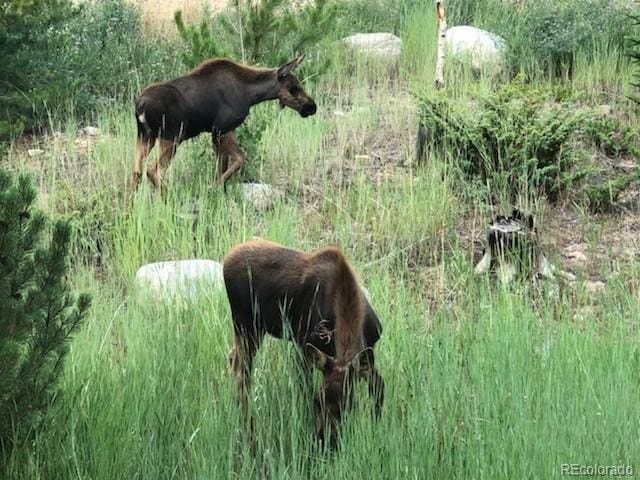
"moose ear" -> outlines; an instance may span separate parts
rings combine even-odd
[[[277,76],[279,80],[282,80],[298,67],[304,58],[304,55],[300,55],[295,58],[289,62],[283,65],[277,69]]]
[[[372,347],[368,347],[356,354],[351,361],[350,365],[353,370],[360,375],[365,375],[373,369],[374,365],[374,355]]]
[[[334,362],[332,357],[328,355],[321,351],[313,345],[308,342],[305,346],[305,357],[313,366],[317,368],[324,373],[328,373],[333,367]]]

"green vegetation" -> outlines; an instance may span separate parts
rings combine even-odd
[[[630,56],[634,66],[634,77],[633,86],[640,90],[640,13],[635,15],[631,15],[631,20],[633,23],[634,28],[628,42],[629,56]],[[632,98],[638,103],[640,103],[640,95],[636,92]]]
[[[187,50],[182,57],[183,63],[190,68],[211,57],[222,56],[241,59],[244,63],[274,67],[283,64],[302,51],[309,51],[327,36],[331,25],[335,19],[336,8],[329,0],[315,0],[298,4],[292,4],[283,0],[263,0],[256,2],[248,0],[243,0],[228,10],[209,19],[206,13],[198,25],[186,25],[179,10],[175,14],[175,23]]]
[[[0,163],[36,173],[40,207],[50,216],[69,218],[74,231],[69,247],[72,264],[66,275],[71,289],[91,292],[93,300],[84,326],[71,339],[54,404],[31,423],[28,442],[16,436],[5,448],[0,470],[1,478],[461,478],[554,478],[564,463],[634,466],[640,456],[640,336],[638,331],[640,267],[636,257],[638,109],[628,97],[633,93],[631,60],[617,42],[619,32],[604,22],[595,34],[604,41],[573,43],[571,77],[543,67],[533,75],[523,67],[543,62],[538,56],[511,57],[509,72],[522,72],[516,79],[477,77],[463,67],[448,65],[445,90],[433,92],[435,25],[433,9],[422,2],[379,0],[368,10],[356,1],[339,3],[335,24],[318,45],[318,57],[306,56],[312,72],[317,58],[335,59],[304,88],[317,100],[319,113],[306,119],[270,103],[250,114],[257,136],[242,175],[234,176],[225,193],[213,183],[215,165],[208,136],[185,142],[168,170],[166,199],[155,196],[145,182],[132,200],[126,192],[134,159],[135,127],[129,94],[152,78],[168,78],[189,51],[180,36],[170,47],[174,63],[139,63],[139,76],[117,69],[101,81],[124,86],[107,103],[98,91],[88,96],[89,114],[102,133],[96,137],[77,136],[82,116],[51,112],[42,135],[10,143]],[[134,288],[134,272],[146,262],[200,257],[220,260],[231,246],[257,236],[307,250],[330,244],[340,245],[355,267],[385,328],[375,356],[388,388],[381,421],[371,419],[364,384],[358,394],[358,407],[345,421],[339,452],[320,451],[314,443],[312,400],[300,383],[295,347],[288,343],[267,338],[256,359],[250,401],[256,420],[256,457],[252,456],[242,433],[233,380],[226,365],[232,337],[231,315],[223,289],[204,293],[197,302],[170,304]],[[515,206],[534,212],[541,242],[552,263],[576,273],[576,285],[552,282],[503,286],[473,275],[474,241],[481,240],[493,211],[509,212]],[[399,68],[390,71],[365,58],[347,59],[332,40],[359,28],[366,30],[393,29],[404,41]],[[487,27],[508,2],[451,0],[449,20]],[[272,184],[284,192],[273,208],[260,212],[241,196],[241,177]],[[426,157],[418,163],[413,156],[418,122],[441,132],[426,144]],[[512,15],[512,38],[496,28],[514,48],[531,38],[519,15]],[[585,263],[568,263],[562,253],[571,244],[584,244]],[[194,201],[200,206],[197,224],[180,215]],[[603,279],[605,292],[595,294],[585,281]],[[154,42],[152,33],[131,48]],[[25,150],[38,147],[44,153],[30,157]]]
[[[22,176],[15,181],[5,170],[0,171],[0,364],[0,459],[14,442],[18,443],[39,427],[47,408],[51,404],[57,381],[62,371],[70,337],[80,326],[90,302],[88,295],[82,295],[76,299],[70,293],[65,280],[71,231],[69,224],[58,220],[53,229],[50,241],[45,243],[46,217],[32,207],[37,193],[28,177]]]
[[[444,159],[448,157],[467,182],[476,180],[488,187],[490,194],[500,194],[507,203],[515,201],[520,196],[534,197],[544,194],[553,199],[570,190],[575,195],[581,191],[585,194],[591,208],[598,211],[609,207],[619,194],[638,174],[612,170],[603,165],[602,159],[588,157],[596,150],[609,160],[619,159],[624,155],[637,156],[638,130],[593,111],[576,108],[576,101],[565,88],[551,87],[543,84],[534,87],[516,79],[487,94],[481,94],[476,98],[466,95],[450,99],[438,92],[428,91],[423,94],[417,94],[420,124],[428,133],[431,145]]]
[[[502,36],[509,46],[510,59],[515,72],[525,73],[529,77],[538,78],[542,75],[573,77],[577,58],[586,53],[599,52],[589,60],[596,62],[610,55],[616,56],[624,50],[625,36],[629,31],[630,24],[628,19],[629,7],[624,6],[624,2],[604,2],[597,0],[538,0],[534,2],[504,2],[500,0],[491,0],[487,2],[475,2],[480,25]]]
[[[11,0],[0,21],[7,28],[0,28],[0,55],[4,59],[0,68],[0,143],[14,137],[25,131],[36,131],[45,127],[53,127],[49,123],[75,116],[82,120],[93,120],[97,108],[129,101],[134,93],[152,80],[163,78],[176,71],[177,60],[170,49],[174,48],[160,38],[145,38],[140,31],[140,13],[125,0],[112,0],[82,3],[76,6],[67,0],[47,0],[25,1]]]

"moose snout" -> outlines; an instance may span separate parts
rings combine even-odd
[[[300,111],[300,116],[305,117],[310,116],[315,114],[317,110],[317,106],[316,106],[315,102],[309,102],[304,105]]]

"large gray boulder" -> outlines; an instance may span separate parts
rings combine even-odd
[[[503,67],[505,61],[506,49],[506,42],[500,37],[487,31],[470,26],[457,26],[447,29],[445,33],[446,47],[449,55],[458,60],[469,63],[474,70],[478,72],[489,69],[494,70],[498,70]]]
[[[135,277],[135,283],[139,296],[143,301],[148,298],[155,303],[171,303],[177,300],[196,301],[201,294],[206,294],[224,289],[224,283],[222,269],[222,265],[217,261],[198,259],[159,262],[144,265],[137,270]]]
[[[351,50],[368,56],[396,60],[400,57],[402,46],[402,42],[400,38],[391,33],[379,32],[381,33],[360,33],[352,35],[343,39],[344,44]]]

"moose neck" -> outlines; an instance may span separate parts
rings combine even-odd
[[[249,101],[252,106],[267,100],[272,100],[278,98],[278,91],[279,87],[277,77],[275,71],[261,71],[250,79],[247,84]]]

